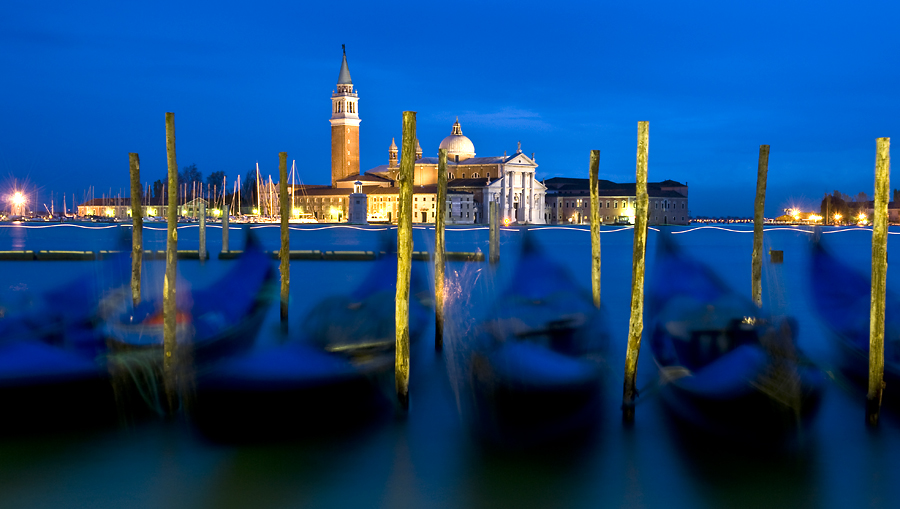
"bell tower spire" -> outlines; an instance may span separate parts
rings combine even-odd
[[[332,186],[335,186],[337,181],[346,177],[359,175],[360,170],[359,151],[359,129],[360,119],[358,113],[358,93],[354,91],[347,61],[345,45],[342,45],[343,57],[338,79],[336,90],[332,95],[332,115],[330,120],[332,136]]]

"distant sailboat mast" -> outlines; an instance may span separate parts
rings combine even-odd
[[[296,208],[294,192],[295,190],[295,174],[296,160],[292,160],[291,181],[292,179],[291,188],[291,208],[290,215],[293,216]]]
[[[228,213],[228,211],[226,211],[226,178],[223,174],[223,186],[222,191],[223,189],[222,198],[222,210]]]
[[[258,163],[257,161],[256,166],[256,177],[257,199],[257,211],[260,216],[262,214],[261,205],[260,187],[259,183],[260,177]]]
[[[267,191],[267,212],[270,217],[274,216],[274,203],[273,205],[274,197],[274,186],[271,175],[268,176]]]

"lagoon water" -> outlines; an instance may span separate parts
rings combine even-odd
[[[628,328],[633,230],[607,227],[602,232],[602,294],[612,338],[604,413],[593,437],[568,449],[523,453],[489,450],[472,440],[462,408],[458,374],[467,325],[488,305],[491,292],[523,274],[512,273],[524,229],[501,229],[500,264],[449,262],[448,324],[444,353],[435,355],[431,329],[412,346],[410,408],[358,432],[326,437],[304,436],[288,443],[237,446],[208,443],[182,421],[154,421],[119,430],[47,436],[0,437],[0,507],[753,507],[895,507],[900,499],[900,416],[885,410],[879,429],[867,429],[864,423],[865,392],[836,378],[827,386],[820,410],[796,451],[755,454],[748,451],[708,450],[682,439],[650,389],[639,399],[634,426],[623,427],[619,408]],[[763,297],[767,306],[798,318],[800,346],[828,372],[833,364],[832,350],[808,298],[809,230],[773,226],[766,231],[764,249],[784,250],[784,264],[763,266]],[[752,227],[651,229],[648,238],[648,278],[653,272],[657,236],[672,232],[685,251],[711,265],[734,289],[749,296]],[[112,225],[1,224],[0,250],[82,250],[127,249],[131,227]],[[367,272],[371,262],[291,261],[290,331],[298,331],[300,320],[319,299],[351,290]],[[100,262],[0,262],[0,299],[9,306],[91,271],[101,275]],[[381,227],[291,226],[291,249],[377,250],[382,237],[395,231]],[[590,244],[588,228],[534,227],[529,232],[555,259],[567,264],[589,290]],[[871,231],[851,227],[825,230],[824,242],[847,260],[868,271]],[[221,228],[213,224],[208,231],[209,262],[179,261],[183,277],[198,287],[217,278],[232,261],[215,259],[221,247]],[[447,251],[487,251],[487,228],[447,228]],[[260,348],[283,341],[278,324],[278,306],[273,304],[259,338]],[[145,249],[165,249],[165,224],[145,224]],[[638,387],[651,387],[657,374],[646,347],[639,361]],[[254,230],[268,250],[278,250],[278,226],[254,226]],[[198,249],[197,225],[181,225],[179,248]],[[415,229],[415,250],[433,250],[434,229]],[[145,285],[162,283],[163,261],[145,263]],[[230,248],[240,249],[245,231],[232,225]],[[888,272],[888,290],[900,291],[900,274],[894,268]],[[889,235],[889,249],[900,247],[897,235]]]

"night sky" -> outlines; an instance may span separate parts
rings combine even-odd
[[[139,152],[143,182],[166,177],[164,112],[175,111],[178,166],[195,163],[204,175],[221,169],[231,181],[256,166],[277,181],[278,152],[287,151],[304,183],[330,183],[330,96],[338,79],[342,43],[346,45],[351,75],[360,95],[361,169],[386,163],[392,136],[400,142],[402,111],[418,111],[418,136],[425,154],[434,156],[457,116],[480,157],[515,152],[518,140],[527,154],[536,153],[539,179],[560,176],[587,177],[589,149],[601,149],[601,178],[633,183],[638,120],[650,120],[649,180],[672,179],[689,183],[691,214],[752,216],[759,144],[771,144],[766,216],[778,215],[788,206],[816,207],[825,192],[873,193],[875,138],[897,136],[900,119],[900,2],[864,2],[711,2],[308,2],[23,2],[6,0],[0,8],[0,105],[0,193],[7,194],[15,182],[39,189],[39,201],[49,203],[51,191],[81,201],[92,184],[96,195],[128,191],[128,152]]]

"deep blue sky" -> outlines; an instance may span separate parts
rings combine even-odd
[[[351,74],[360,94],[362,169],[385,163],[392,136],[400,139],[402,110],[418,111],[418,136],[426,155],[434,155],[457,115],[480,157],[514,152],[518,140],[526,153],[536,152],[539,178],[587,175],[589,149],[601,149],[601,178],[634,182],[637,120],[650,120],[650,179],[688,181],[693,215],[752,215],[759,144],[772,145],[766,213],[772,217],[789,205],[817,206],[824,192],[873,193],[875,137],[896,136],[900,122],[900,9],[897,2],[735,2],[334,2],[7,2],[0,9],[0,112],[0,193],[15,180],[40,188],[40,202],[49,201],[49,191],[82,198],[87,187],[94,184],[97,195],[128,188],[128,152],[140,153],[144,182],[166,176],[164,112],[175,111],[178,165],[196,163],[204,175],[222,169],[231,180],[260,163],[261,170],[277,179],[277,152],[287,151],[306,183],[330,182],[330,96],[338,77],[342,43],[346,44]]]

